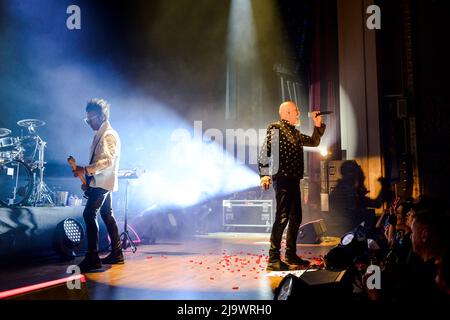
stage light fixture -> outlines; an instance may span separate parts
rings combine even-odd
[[[351,244],[355,237],[355,236],[353,232],[348,232],[350,233],[346,233],[341,239],[341,245],[342,245],[346,246]]]
[[[84,238],[84,230],[81,224],[76,220],[71,218],[67,218],[58,224],[56,228],[54,246],[55,244],[55,250],[60,254],[63,259],[73,259],[76,255],[74,250],[81,245]]]
[[[366,237],[362,234],[352,231],[354,232],[349,232],[343,235],[341,239],[341,243],[340,244],[346,248],[354,255],[362,254],[368,250],[368,241]]]
[[[275,291],[274,300],[308,301],[315,301],[319,297],[328,301],[346,301],[351,295],[352,287],[350,279],[347,275],[347,270],[336,271],[326,270],[311,270],[303,273],[300,277],[290,274],[284,277]]]
[[[291,300],[293,297],[293,293],[295,293],[294,285],[295,287],[297,280],[298,282],[298,278],[292,274],[288,274],[288,275],[284,277],[275,291],[274,300]]]
[[[74,248],[79,245],[80,245],[84,235],[83,229],[80,223],[73,219],[69,218],[63,221],[63,225],[65,237],[64,241],[68,247]]]

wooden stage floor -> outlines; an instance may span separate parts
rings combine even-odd
[[[267,264],[270,233],[215,233],[177,241],[171,241],[139,246],[136,254],[128,250],[125,253],[126,264],[122,265],[104,266],[100,271],[85,274],[87,290],[89,299],[113,300],[117,299],[152,300],[273,300],[273,291],[287,272],[267,273],[265,269]],[[50,263],[1,271],[0,279],[0,291],[66,276],[66,270],[69,265],[80,263],[82,256],[68,263]],[[328,237],[319,245],[297,245],[297,253],[317,265],[321,263],[321,259],[340,239]]]

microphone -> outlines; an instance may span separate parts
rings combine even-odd
[[[318,116],[319,116],[331,114],[334,112],[332,111],[320,111],[315,115]],[[312,112],[308,112],[308,117],[311,118],[312,116]]]

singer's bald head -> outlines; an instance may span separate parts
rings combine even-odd
[[[280,119],[288,121],[291,125],[297,125],[298,121],[298,116],[299,118],[300,113],[295,103],[291,101],[288,101],[284,102],[280,105],[279,110]]]

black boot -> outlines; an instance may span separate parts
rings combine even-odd
[[[101,260],[102,263],[105,264],[124,264],[124,258],[123,253],[121,248],[120,248],[112,251],[109,255],[102,259]]]
[[[280,258],[279,251],[270,250],[269,253],[269,258],[268,263],[266,269],[268,271],[285,271],[289,270],[289,266],[283,262]]]
[[[78,266],[80,269],[81,273],[85,273],[96,269],[100,269],[102,266],[102,264],[97,252],[88,252],[85,256],[85,257],[82,261]]]
[[[310,263],[309,261],[301,259],[300,257],[295,254],[291,254],[287,252],[286,251],[285,259],[286,263],[292,267],[292,266],[297,267],[308,267]]]
[[[268,271],[287,271],[289,270],[289,266],[280,259],[273,260],[269,259],[266,269]]]

